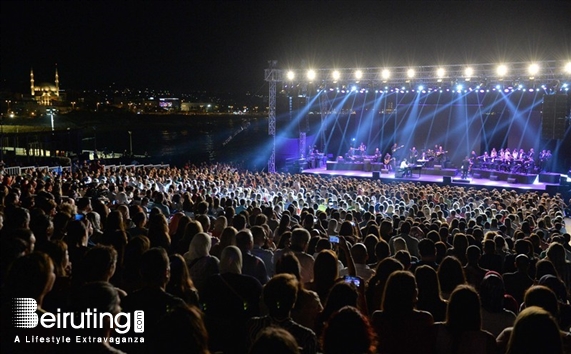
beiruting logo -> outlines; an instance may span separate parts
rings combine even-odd
[[[144,333],[144,311],[136,310],[131,317],[131,313],[120,312],[115,314],[107,312],[98,312],[97,309],[88,309],[83,312],[63,312],[58,308],[56,313],[46,312],[40,315],[37,312],[37,303],[35,299],[31,298],[12,298],[13,327],[18,328],[35,328],[39,325],[44,328],[48,328],[64,329],[68,328],[75,329],[99,329],[109,326],[120,334],[125,334],[130,331],[133,324],[133,333]],[[144,338],[128,338],[124,337],[116,338],[112,338],[108,341],[117,343],[124,342],[143,342]],[[86,342],[86,338],[90,338],[89,342],[95,341],[99,342],[103,341],[97,337],[85,337],[77,336],[75,342]],[[71,338],[62,336],[62,340],[57,340],[58,344],[60,342],[71,343]],[[41,338],[35,338],[31,341],[26,338],[26,342],[40,342],[45,343]],[[18,338],[14,342],[20,342]],[[48,338],[45,342],[50,342]]]

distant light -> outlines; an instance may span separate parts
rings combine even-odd
[[[364,73],[360,70],[357,70],[355,73],[355,77],[358,81],[359,80],[362,78],[363,74]]]
[[[473,76],[474,72],[473,68],[471,67],[467,67],[465,70],[465,77],[469,78]]]
[[[505,76],[507,74],[508,70],[506,65],[499,65],[497,69],[497,74],[500,76]]]
[[[535,63],[533,63],[528,67],[528,71],[530,75],[536,75],[539,71],[539,65]]]
[[[340,78],[340,72],[336,70],[334,72],[333,70],[332,76],[335,81],[339,80]]]
[[[387,80],[388,79],[390,78],[390,71],[388,69],[384,69],[381,74],[383,79]]]
[[[424,88],[421,84],[419,87],[418,85],[418,90],[420,91],[424,90]]]
[[[316,77],[316,72],[312,69],[310,70],[308,70],[307,74],[307,78],[311,81],[313,81]]]
[[[571,74],[571,62],[568,62],[565,66],[565,72],[569,74]]]
[[[437,71],[437,75],[439,78],[443,78],[445,75],[445,69],[443,68],[438,68]]]
[[[456,89],[458,90],[456,91],[461,91],[463,88],[463,86],[459,84],[460,85],[457,85]]]
[[[408,69],[407,74],[408,78],[413,78],[415,75],[415,70],[411,68],[412,69]]]
[[[506,93],[510,91],[510,90],[506,88],[507,89],[504,89],[505,94]]]
[[[496,89],[499,90],[501,89],[501,86],[500,85],[496,85]]]
[[[351,92],[353,92],[357,90],[357,87],[356,86],[352,86],[351,88]]]
[[[293,81],[295,77],[295,73],[294,72],[290,70],[290,71],[287,72],[287,77],[289,81]]]
[[[532,92],[534,91],[533,88],[531,88],[527,91]]]
[[[352,141],[355,141],[357,139],[353,138],[352,137]]]

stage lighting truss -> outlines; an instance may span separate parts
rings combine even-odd
[[[282,82],[286,85],[310,85],[317,90],[356,92],[364,92],[368,90],[384,91],[389,90],[400,90],[404,87],[408,90],[417,90],[420,85],[427,91],[447,90],[456,92],[460,88],[465,91],[495,90],[499,86],[501,90],[536,90],[544,86],[552,86],[552,82],[559,81],[561,90],[567,89],[571,83],[571,62],[550,60],[546,61],[447,65],[419,66],[374,67],[370,68],[319,68],[297,69],[292,68],[284,69],[266,69],[266,81]]]

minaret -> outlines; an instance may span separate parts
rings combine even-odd
[[[59,77],[57,68],[57,64],[56,63],[55,76],[55,82],[56,92],[56,96],[60,97],[59,96]]]
[[[32,98],[33,98],[35,94],[34,87],[34,79],[33,68],[31,68],[30,75],[31,91]]]

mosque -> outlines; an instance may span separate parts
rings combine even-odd
[[[32,99],[36,101],[39,105],[46,106],[52,105],[56,101],[58,102],[62,101],[62,97],[60,96],[59,79],[58,71],[56,65],[55,74],[55,83],[42,83],[38,85],[35,84],[33,68],[30,72],[30,83],[31,95]]]

